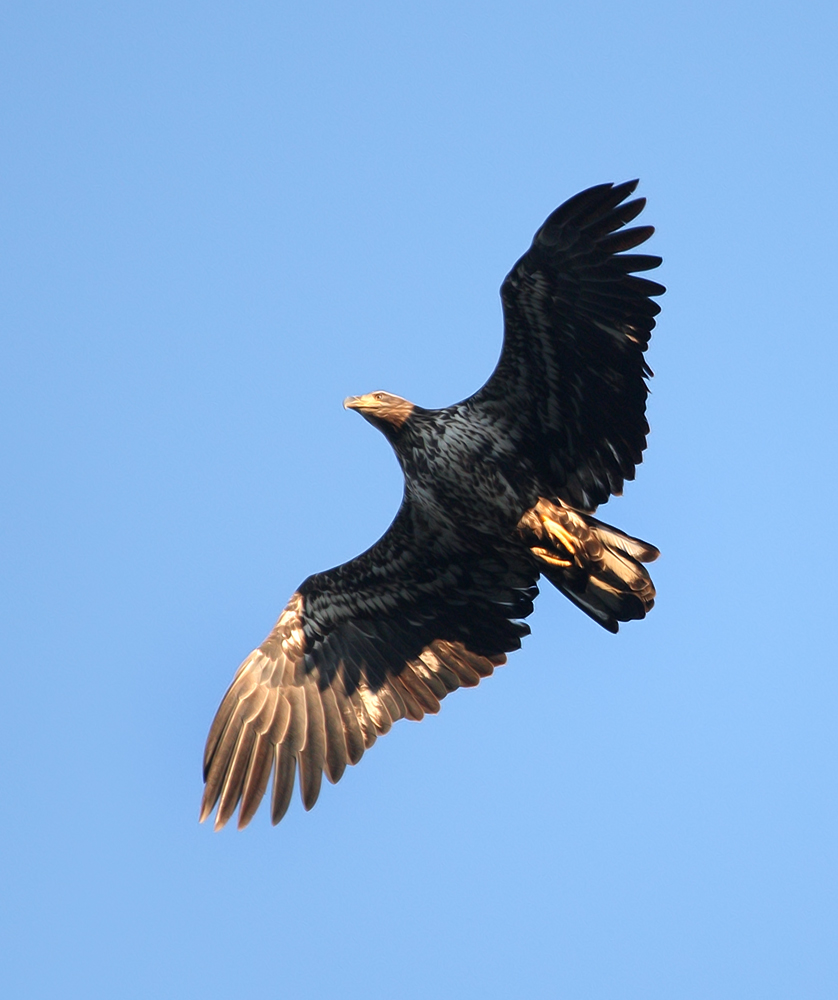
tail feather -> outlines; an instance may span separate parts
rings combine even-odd
[[[643,619],[654,605],[655,589],[649,574],[642,563],[654,561],[660,553],[656,548],[559,501],[552,502],[542,498],[520,521],[519,528],[522,537],[539,563],[542,574],[583,611],[609,631],[617,633],[620,621]]]

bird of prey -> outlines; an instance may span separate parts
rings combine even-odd
[[[205,749],[202,821],[218,806],[214,826],[221,829],[239,806],[239,829],[251,822],[272,777],[271,820],[279,823],[288,807],[298,770],[303,805],[310,810],[319,796],[323,773],[333,783],[398,719],[422,720],[451,690],[477,685],[520,646],[542,575],[602,627],[616,633],[619,622],[643,618],[653,605],[655,590],[644,564],[658,556],[657,548],[596,519],[592,513],[634,475],[646,444],[646,378],[652,374],[644,359],[664,286],[633,274],[658,267],[660,257],[629,252],[652,236],[652,226],[624,227],[640,214],[646,199],[627,200],[638,183],[597,185],[569,199],[548,217],[501,285],[505,335],[498,365],[485,385],[471,397],[443,409],[426,409],[383,391],[348,398],[343,402],[383,433],[394,449],[404,475],[404,499],[391,526],[377,543],[354,560],[306,579],[292,596],[266,640],[243,661],[212,722]]]

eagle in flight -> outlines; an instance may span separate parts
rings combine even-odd
[[[223,827],[239,806],[239,829],[251,821],[272,777],[271,820],[278,824],[288,807],[297,773],[304,807],[310,810],[319,796],[323,773],[333,783],[399,718],[420,720],[456,688],[476,686],[521,645],[541,574],[603,628],[617,633],[619,622],[643,618],[653,605],[655,590],[644,564],[658,557],[658,549],[594,518],[593,512],[633,478],[646,444],[646,378],[652,374],[644,359],[664,286],[634,274],[658,267],[662,258],[629,252],[652,236],[652,226],[624,227],[641,213],[646,199],[627,200],[638,183],[597,185],[572,197],[549,216],[501,286],[505,336],[499,362],[486,384],[470,398],[443,409],[426,409],[385,391],[347,398],[343,406],[357,411],[390,441],[404,474],[404,499],[392,524],[377,544],[348,563],[308,577],[293,595],[266,640],[243,661],[212,722],[205,749],[202,821],[217,807],[215,828]]]

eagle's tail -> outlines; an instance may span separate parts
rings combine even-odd
[[[542,574],[573,602],[607,630],[617,633],[618,622],[643,618],[654,605],[655,589],[648,572],[642,563],[652,561],[660,555],[657,548],[560,502],[542,499],[522,517],[518,527],[521,535],[538,561]]]

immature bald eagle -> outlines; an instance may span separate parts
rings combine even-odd
[[[657,558],[657,549],[595,519],[591,513],[632,478],[647,441],[645,352],[659,307],[651,298],[665,292],[661,285],[631,274],[659,266],[660,257],[624,253],[650,238],[652,226],[622,229],[641,212],[646,199],[625,200],[637,187],[637,181],[595,186],[570,199],[550,215],[501,286],[505,326],[502,353],[494,373],[478,393],[450,407],[430,411],[384,391],[346,399],[344,406],[358,411],[390,440],[405,475],[404,499],[391,527],[373,547],[348,563],[308,578],[295,592],[267,639],[243,661],[216,715],[205,746],[202,821],[218,806],[215,827],[223,827],[240,803],[239,828],[250,822],[274,773],[271,819],[277,824],[288,808],[298,766],[305,809],[317,801],[323,772],[334,783],[395,720],[438,712],[442,698],[460,686],[474,686],[520,646],[541,574],[604,628],[616,633],[619,621],[643,618],[653,605],[654,588],[643,563]]]

